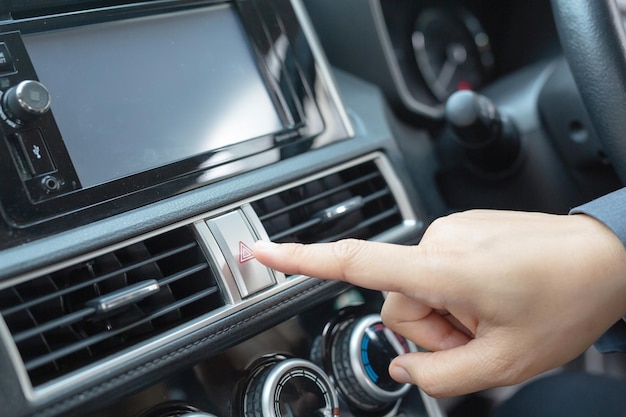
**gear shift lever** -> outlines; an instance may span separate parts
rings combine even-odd
[[[516,127],[510,119],[503,117],[491,100],[472,91],[465,90],[456,92],[450,96],[446,103],[445,110],[446,121],[455,139],[460,143],[472,165],[483,173],[490,174],[503,173],[513,167],[519,158],[520,152],[520,141]]]

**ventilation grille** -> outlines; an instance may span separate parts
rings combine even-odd
[[[224,305],[215,277],[195,239],[193,231],[188,227],[182,227],[39,277],[7,289],[0,291],[0,311],[15,341],[33,385],[37,386],[125,349],[211,311]],[[124,300],[123,292],[132,288],[130,301],[117,308],[108,308],[104,303],[107,293],[119,302]],[[137,295],[139,289],[149,289],[153,291],[142,297]]]
[[[325,242],[348,238],[370,239],[403,223],[403,218],[397,203],[384,177],[374,161],[370,161],[283,191],[252,203],[252,206],[258,215],[271,240],[277,242],[298,242],[302,243]]]

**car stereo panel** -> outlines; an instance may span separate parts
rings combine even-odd
[[[307,31],[298,2],[260,0],[218,1],[149,2],[0,21],[0,169],[5,180],[0,186],[1,211],[10,235],[0,245],[9,246],[93,221],[263,166],[351,136],[351,129],[316,41]]]

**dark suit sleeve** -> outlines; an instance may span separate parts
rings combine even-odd
[[[569,214],[587,214],[597,219],[602,222],[607,226],[619,237],[626,247],[626,187],[604,196],[571,210]]]
[[[626,247],[626,187],[573,209],[569,214],[587,214],[599,220],[612,230],[620,239]],[[610,329],[595,343],[595,347],[600,351],[604,353],[621,351],[626,353],[626,323],[622,319]]]

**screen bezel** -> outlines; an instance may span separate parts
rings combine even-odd
[[[232,176],[258,168],[350,136],[349,129],[340,115],[339,104],[330,97],[324,77],[320,77],[318,65],[289,0],[254,0],[220,1],[203,0],[199,1],[159,1],[76,12],[14,21],[0,26],[0,32],[19,31],[29,33],[60,29],[67,27],[135,17],[224,3],[233,4],[247,34],[257,65],[285,128],[271,135],[260,137],[126,177],[85,189],[74,181],[75,186],[56,194],[43,191],[39,180],[25,181],[15,172],[9,172],[6,162],[2,168],[7,180],[2,186],[2,211],[7,223],[17,230],[31,229],[27,232],[11,234],[18,241],[44,235],[77,225],[77,218],[86,223],[147,204]],[[291,47],[297,43],[298,47],[288,59],[276,53],[274,44],[278,36],[286,36]],[[270,71],[269,61],[281,58],[279,79]],[[15,243],[9,240],[0,244],[6,246]],[[51,145],[56,153],[59,143]],[[287,66],[291,68],[292,74],[287,73]]]

